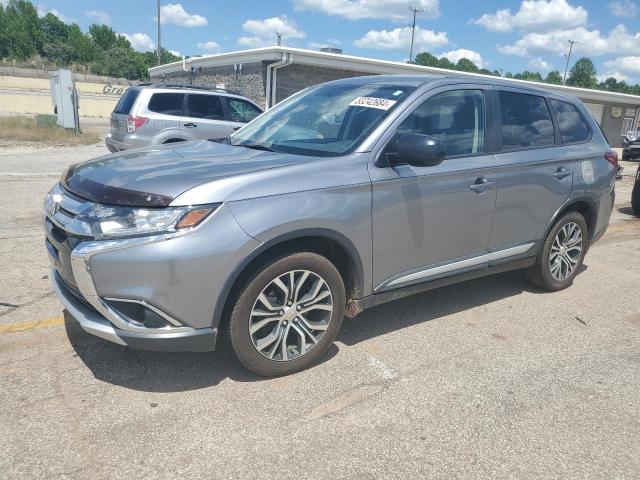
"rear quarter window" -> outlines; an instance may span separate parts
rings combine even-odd
[[[152,112],[168,115],[181,116],[184,98],[184,94],[180,93],[154,93],[149,101],[147,109]]]
[[[545,100],[542,96],[506,91],[500,91],[499,95],[501,108],[502,126],[501,124],[503,150],[507,151],[512,150],[543,147],[554,145],[555,141],[553,123]]]
[[[129,114],[140,92],[140,90],[136,88],[128,88],[124,93],[118,102],[114,109],[113,113],[122,114]]]
[[[557,121],[563,144],[577,143],[585,141],[589,139],[591,135],[591,130],[575,105],[567,102],[551,99],[551,105]]]

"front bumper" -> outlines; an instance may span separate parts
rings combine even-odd
[[[51,276],[55,292],[63,304],[86,331],[116,343],[144,349],[174,351],[202,351],[214,349],[218,322],[214,317],[215,306],[224,302],[225,284],[241,260],[259,244],[246,234],[236,222],[228,207],[224,205],[194,230],[185,233],[98,241],[83,236],[83,229],[72,216],[84,210],[88,203],[55,186],[59,204],[45,215],[46,244],[53,270]]]
[[[214,350],[217,336],[217,328],[196,329],[191,331],[172,333],[142,333],[130,332],[116,328],[103,316],[85,302],[78,298],[71,290],[67,288],[56,270],[52,268],[51,275],[54,291],[65,308],[86,332],[114,343],[139,349],[158,351],[183,351],[200,352]]]

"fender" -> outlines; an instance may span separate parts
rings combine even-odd
[[[286,233],[263,242],[247,256],[234,270],[225,283],[214,309],[213,320],[212,324],[214,328],[219,325],[230,293],[232,288],[240,276],[252,261],[268,250],[278,245],[288,241],[311,236],[320,237],[335,241],[343,247],[349,256],[354,269],[354,290],[357,292],[363,292],[364,282],[364,273],[362,260],[357,250],[349,238],[334,230],[323,228],[307,228]]]

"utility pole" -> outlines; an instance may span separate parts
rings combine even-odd
[[[157,64],[161,66],[161,31],[160,10],[160,0],[157,0]]]
[[[409,8],[413,13],[413,20],[411,30],[412,30],[411,37],[411,45],[410,50],[409,63],[411,63],[413,59],[413,54],[414,38],[415,34],[416,16],[419,12],[420,13],[424,12],[424,9],[418,9],[410,6]]]
[[[567,60],[563,79],[563,84],[567,85],[566,84],[566,80],[568,68],[572,51],[572,49],[573,45],[578,43],[577,41],[569,40],[568,41],[570,45],[568,56],[567,54],[566,56]]]

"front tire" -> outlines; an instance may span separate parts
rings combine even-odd
[[[579,212],[568,212],[559,219],[550,230],[542,246],[541,252],[529,272],[529,279],[536,285],[548,291],[559,291],[571,285],[582,264],[588,243],[588,229],[584,218]]]
[[[233,351],[242,364],[258,375],[269,377],[285,375],[305,369],[317,363],[334,340],[342,323],[346,301],[345,288],[341,277],[335,266],[323,256],[308,252],[302,252],[274,259],[255,272],[238,296],[230,316],[228,333]]]

